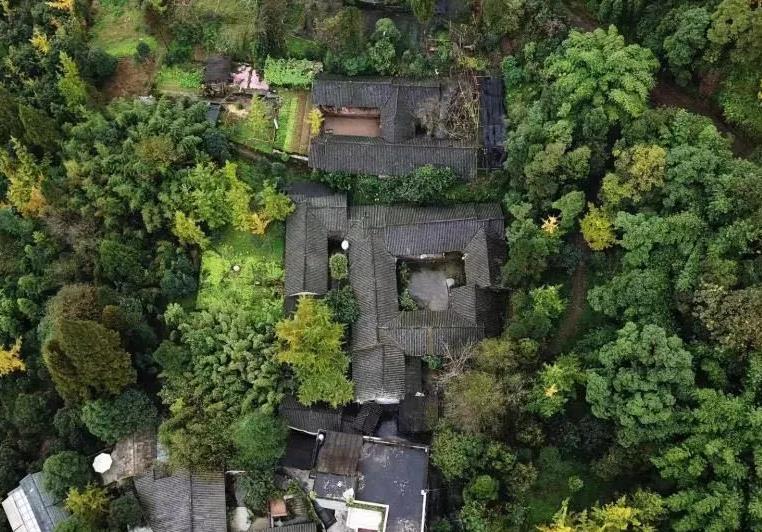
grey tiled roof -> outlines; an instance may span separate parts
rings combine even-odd
[[[499,285],[499,274],[506,255],[503,214],[498,204],[464,204],[444,207],[378,206],[355,206],[347,209],[345,196],[338,194],[291,194],[298,207],[287,221],[286,240],[286,292],[290,297],[303,291],[323,295],[328,289],[328,237],[348,239],[349,279],[360,309],[360,317],[351,327],[352,374],[357,402],[397,402],[416,388],[406,356],[440,355],[445,346],[457,347],[499,333],[502,301],[489,290]],[[439,313],[427,310],[404,312],[399,309],[397,281],[397,258],[414,258],[424,254],[442,254],[448,252],[463,252],[466,285],[451,289],[448,310]],[[316,427],[312,429],[330,429],[336,427]]]
[[[355,386],[355,399],[360,402],[364,402],[377,400],[385,402],[398,400],[405,392],[405,366],[404,355],[400,349],[390,344],[379,344],[371,348],[352,351],[352,376]]]
[[[288,217],[286,228],[285,273],[285,291],[287,296],[305,293],[324,294],[328,287],[328,240],[331,235],[341,235],[346,231],[347,217],[346,199],[344,194],[333,194],[322,196],[310,196],[292,193],[291,197],[296,205],[295,211]]]
[[[407,356],[405,359],[405,380],[406,378],[405,387],[405,391],[406,395],[414,394],[422,392],[422,365],[420,357]]]
[[[427,164],[450,167],[461,177],[469,179],[476,175],[477,161],[477,147],[472,143],[455,142],[449,140],[415,136],[415,112],[425,101],[442,99],[442,87],[440,82],[432,80],[409,80],[397,78],[340,78],[333,76],[320,76],[313,81],[312,95],[313,103],[318,106],[338,108],[346,107],[379,109],[381,136],[376,138],[366,137],[336,136],[324,133],[313,139],[310,148],[309,162],[311,167],[329,171],[341,171],[377,175],[403,175]]]
[[[397,367],[405,368],[404,360],[390,356],[398,353],[409,356],[439,355],[447,344],[455,347],[478,341],[486,335],[482,317],[495,313],[494,300],[479,296],[479,290],[499,285],[499,271],[506,254],[502,213],[498,204],[465,204],[448,207],[362,206],[349,208],[350,280],[357,296],[362,316],[352,327],[353,377],[358,401],[400,401],[412,379]],[[396,257],[416,257],[422,254],[439,254],[453,251],[463,251],[467,285],[451,290],[449,310],[442,312],[424,311],[400,312],[397,297]]]
[[[478,160],[478,148],[469,144],[455,141],[429,138],[416,138],[395,142],[389,142],[379,138],[340,136],[323,133],[313,139],[310,146],[309,159],[309,167],[330,172],[340,171],[359,174],[399,176],[408,174],[420,167],[428,165],[451,168],[458,176],[468,180],[476,175]]]
[[[294,429],[299,430],[313,434],[317,434],[320,430],[335,431],[341,430],[342,415],[341,411],[337,409],[304,406],[291,396],[286,396],[283,400],[279,408],[279,413],[285,419],[288,426]]]
[[[344,78],[333,76],[319,76],[313,81],[312,96],[314,105],[338,108],[345,107],[379,109],[382,140],[393,143],[411,138],[415,131],[414,112],[424,101],[434,99],[438,101],[441,97],[441,84],[434,80],[410,80],[399,78]]]
[[[134,483],[140,503],[143,508],[153,532],[217,532],[226,530],[226,509],[224,476],[222,472],[210,473],[191,473],[187,471],[181,471],[168,475],[162,475],[160,469],[156,469],[134,479]]]

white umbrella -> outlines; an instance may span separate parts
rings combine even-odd
[[[104,473],[109,470],[113,462],[110,454],[105,453],[101,453],[95,457],[93,463],[93,467],[96,473]]]

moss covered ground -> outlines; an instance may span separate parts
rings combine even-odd
[[[196,304],[199,309],[216,310],[232,306],[245,309],[255,314],[252,318],[258,323],[273,323],[281,317],[283,305],[283,280],[284,226],[280,223],[272,223],[264,236],[258,236],[231,228],[220,234],[210,247],[204,251],[201,265],[199,289]]]

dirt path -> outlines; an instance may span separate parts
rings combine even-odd
[[[152,82],[157,68],[156,61],[152,59],[147,60],[144,64],[137,63],[130,57],[119,59],[115,73],[106,84],[103,91],[109,100],[121,97],[136,96],[149,95]]]
[[[734,154],[741,157],[749,156],[755,149],[758,144],[747,137],[741,130],[725,121],[721,110],[710,99],[697,97],[676,84],[665,76],[660,76],[650,96],[652,105],[657,106],[683,108],[693,113],[703,115],[711,119],[720,132],[730,136],[733,142],[732,147]],[[568,0],[562,4],[564,12],[572,26],[588,32],[602,26],[596,18],[580,0]]]
[[[588,277],[588,259],[590,251],[581,234],[577,233],[573,238],[574,245],[581,251],[582,257],[571,278],[571,289],[569,301],[566,311],[563,316],[557,332],[548,350],[548,354],[552,356],[558,355],[570,340],[578,334],[579,323],[585,311],[587,303]]]

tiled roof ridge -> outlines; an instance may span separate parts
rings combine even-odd
[[[376,137],[370,137],[347,135],[339,135],[323,132],[312,139],[312,142],[319,143],[354,144],[382,144],[393,147],[439,148],[446,148],[453,150],[472,151],[478,149],[477,143],[469,143],[452,139],[439,139],[432,137],[417,137],[396,141],[391,141],[386,139],[382,136]]]
[[[337,82],[351,84],[380,84],[401,87],[409,86],[412,87],[441,87],[442,82],[436,79],[426,78],[428,79],[417,79],[401,76],[356,76],[350,77],[333,74],[320,73],[316,78],[314,82],[318,83],[325,82]]]
[[[189,475],[189,489],[188,487],[189,511],[191,532],[193,532],[194,526],[194,512],[193,508],[194,502],[193,491],[194,475],[192,470]]]

